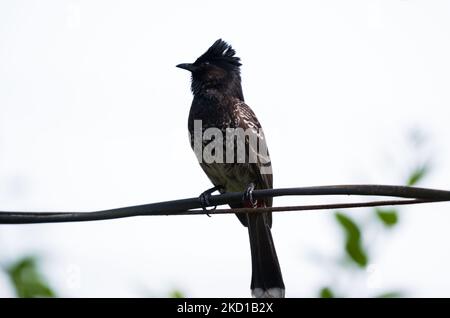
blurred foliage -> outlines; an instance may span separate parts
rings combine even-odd
[[[388,292],[381,294],[375,297],[378,298],[398,298],[403,297],[403,294],[401,292],[395,291],[391,291],[393,292]]]
[[[397,210],[392,208],[390,209],[377,208],[376,207],[375,212],[378,217],[386,227],[392,227],[398,223],[398,212]]]
[[[364,242],[365,234],[370,232],[374,233],[373,229],[377,226],[377,222],[364,222],[362,226],[354,219],[342,211],[335,212],[335,219],[339,227],[343,230],[344,236],[343,255],[353,263],[359,266],[348,266],[348,262],[341,263],[338,259],[333,266],[342,266],[341,270],[344,277],[349,277],[354,280],[365,277],[368,289],[370,286],[367,274],[374,273],[372,267],[368,266],[369,262],[369,258],[373,253],[373,237],[369,245],[365,246]],[[386,229],[394,229],[399,222],[399,210],[394,208],[377,208],[370,209],[377,219]],[[414,186],[421,182],[426,177],[430,170],[430,160],[422,160],[413,165],[415,168],[410,171],[406,179],[406,185],[410,186]],[[328,284],[320,289],[318,295],[322,298],[336,297],[334,291],[338,290],[340,294],[349,294],[350,290],[347,291],[340,289],[336,277],[340,275],[334,276],[335,284]],[[425,143],[425,139],[419,137],[424,135],[415,131],[410,141],[413,147],[414,153],[421,157],[419,152]],[[404,296],[402,292],[396,291],[386,291],[378,295],[373,295],[373,297],[382,298],[395,298]],[[361,276],[362,270],[368,271],[365,276]],[[381,235],[379,231],[376,231],[377,235]],[[349,286],[348,281],[345,286]],[[380,232],[382,234],[388,232]]]
[[[183,292],[179,291],[181,290],[174,290],[170,291],[168,297],[171,298],[186,298],[186,297]]]
[[[37,264],[37,259],[34,257],[24,257],[7,268],[7,273],[9,276],[15,289],[17,296],[22,298],[43,297],[54,297],[56,296],[54,292],[45,281],[39,271]]]
[[[417,184],[418,182],[422,180],[427,173],[429,169],[429,165],[427,164],[423,164],[425,165],[418,166],[410,175],[408,179],[406,184],[409,186],[413,186]]]
[[[325,287],[320,290],[320,297],[323,298],[333,298],[335,297],[333,292],[330,287]]]
[[[345,243],[345,249],[347,254],[353,262],[362,267],[366,266],[368,262],[367,254],[362,246],[361,237],[361,232],[357,224],[348,216],[342,213],[338,212],[335,215],[336,219],[343,229],[345,233],[346,238]]]

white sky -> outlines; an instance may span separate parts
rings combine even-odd
[[[263,124],[273,162],[275,187],[355,183],[401,183],[417,160],[405,139],[411,129],[422,128],[430,141],[419,156],[433,155],[433,173],[420,185],[450,190],[450,124],[450,2],[446,1],[227,1],[163,1],[51,1],[0,1],[0,210],[94,210],[196,196],[211,186],[192,153],[187,138],[187,117],[192,97],[189,88],[189,75],[174,65],[194,60],[219,37],[231,43],[242,59],[243,93]],[[180,288],[189,296],[245,297],[249,295],[250,261],[247,232],[234,216],[196,217],[148,217],[73,224],[0,226],[0,263],[4,265],[25,254],[39,254],[48,278],[62,296],[136,296],[163,295],[172,288]],[[357,297],[400,288],[412,296],[450,296],[449,204],[443,203],[402,208],[400,227],[379,240],[370,270],[356,283],[344,283],[342,289]],[[341,250],[340,234],[329,211],[276,214],[273,231],[289,297],[315,296],[318,288],[333,281],[333,271],[317,258],[334,259]],[[275,204],[305,203],[305,199],[276,199]],[[354,213],[367,223],[372,216],[364,209]],[[12,296],[10,288],[1,287],[0,296]],[[5,276],[0,275],[0,286],[8,283]]]

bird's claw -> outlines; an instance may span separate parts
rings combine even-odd
[[[252,183],[250,183],[247,187],[244,193],[243,198],[244,203],[250,203],[251,207],[255,208],[256,206],[257,208],[257,202],[253,197],[253,190],[255,189],[255,185]]]
[[[222,186],[216,186],[214,187],[209,189],[200,194],[199,198],[202,209],[206,214],[208,217],[211,217],[208,212],[215,211],[217,207],[218,206],[215,206],[212,208],[208,210],[207,208],[210,204],[209,198],[210,199],[212,193],[223,188]]]

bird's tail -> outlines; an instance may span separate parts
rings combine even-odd
[[[251,284],[252,296],[258,298],[284,298],[285,290],[284,284],[275,248],[272,237],[268,218],[271,216],[269,214],[247,213],[248,221],[248,228],[250,241],[252,264],[252,277]]]

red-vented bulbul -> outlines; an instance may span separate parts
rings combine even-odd
[[[200,165],[214,185],[220,188],[220,192],[245,192],[251,184],[256,189],[262,189],[273,188],[273,177],[268,152],[262,152],[258,151],[266,146],[260,123],[249,106],[245,104],[241,85],[240,68],[241,64],[239,59],[230,45],[219,39],[202,55],[193,63],[180,64],[176,66],[190,71],[192,75],[191,89],[194,96],[189,115],[188,126],[191,138],[191,145],[194,150],[195,138],[195,121],[201,121],[201,131],[205,132],[208,128],[218,128],[223,134],[224,147],[222,161],[210,162],[201,161]],[[271,213],[236,214],[242,224],[248,228],[251,249],[252,269],[251,289],[253,297],[283,297],[285,289],[279,264],[271,233],[272,217]],[[245,154],[239,159],[237,143],[234,137],[232,144],[234,148],[231,162],[226,156],[226,135],[229,130],[234,128],[242,128],[248,135],[245,139]],[[272,198],[251,202],[245,201],[241,204],[231,206],[231,208],[247,207],[251,206],[266,207],[272,206]],[[251,137],[258,137],[260,147],[255,147],[250,143]],[[210,141],[202,139],[202,145],[207,145]]]

